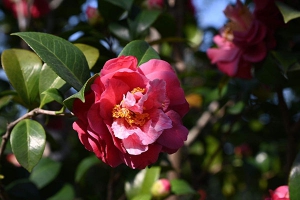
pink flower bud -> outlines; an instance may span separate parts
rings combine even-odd
[[[284,186],[281,186],[277,188],[273,191],[271,190],[269,191],[271,196],[271,198],[267,198],[266,200],[290,200],[289,195],[289,190],[287,185],[282,185]]]
[[[151,193],[153,196],[154,197],[165,197],[170,193],[171,187],[169,180],[165,179],[160,179],[158,180],[153,184],[151,189]]]

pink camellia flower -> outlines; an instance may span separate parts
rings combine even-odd
[[[151,188],[151,193],[153,197],[157,198],[161,198],[165,197],[169,195],[171,191],[171,185],[169,180],[167,179],[160,179],[155,182],[154,183]]]
[[[247,78],[246,79],[252,78],[251,71],[253,63],[261,62],[265,57],[269,49],[275,47],[275,39],[269,32],[274,30],[270,28],[252,13],[251,13],[247,7],[237,0],[236,6],[227,6],[224,13],[230,21],[227,24],[221,31],[220,35],[214,36],[214,41],[217,45],[217,48],[211,48],[207,50],[207,54],[213,64],[217,64],[219,70],[231,77]],[[262,9],[264,1],[255,1],[257,4],[257,9]]]
[[[138,67],[136,58],[132,56],[122,56],[107,61],[100,73],[91,86],[91,91],[85,94],[85,104],[78,99],[75,100],[73,106],[73,112],[79,118],[74,122],[73,127],[78,133],[81,142],[87,150],[94,152],[97,157],[110,166],[115,167],[123,163],[132,168],[142,169],[156,161],[160,152],[173,153],[179,149],[187,138],[188,130],[182,125],[181,118],[188,112],[189,108],[179,81],[172,67],[166,62],[161,60],[153,59],[143,64]]]
[[[164,4],[164,0],[147,0],[147,4],[148,8],[153,9],[154,8],[158,8],[159,9],[163,8]]]
[[[18,12],[22,12],[22,16],[27,17],[30,15],[34,18],[39,18],[43,16],[44,16],[50,12],[49,2],[46,0],[34,0],[32,6],[31,4],[30,12],[28,12],[28,4],[26,0],[17,0],[19,1],[13,0],[4,0],[3,2],[5,6],[6,7],[12,11],[15,17],[17,17]]]
[[[290,200],[289,195],[289,190],[287,185],[282,185],[284,186],[281,186],[277,188],[273,191],[271,190],[269,191],[270,193],[271,198],[264,199],[267,200]]]

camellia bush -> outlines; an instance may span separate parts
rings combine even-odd
[[[100,0],[96,1],[70,0],[2,0],[0,7],[1,32],[0,117],[1,141],[0,146],[0,198],[4,200],[13,199],[38,200],[42,199],[61,200],[77,199],[138,200],[182,199],[193,200],[253,199],[264,200],[300,200],[300,136],[300,62],[300,4],[293,0],[238,1],[223,8],[227,21],[220,30],[214,27],[204,28],[198,23],[199,9],[196,5],[203,8],[214,1],[168,0]]]

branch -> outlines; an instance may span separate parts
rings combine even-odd
[[[40,108],[36,108],[32,110],[16,120],[12,122],[7,125],[6,132],[2,137],[2,139],[0,147],[0,161],[2,157],[7,143],[10,136],[12,130],[16,124],[25,119],[34,117],[35,116],[40,114],[56,116],[73,116],[73,114],[71,113],[58,113],[55,111],[44,110]]]

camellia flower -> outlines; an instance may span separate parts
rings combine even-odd
[[[217,48],[212,48],[208,49],[207,54],[213,64],[217,64],[219,70],[232,77],[244,78],[248,79],[252,77],[251,73],[252,65],[263,60],[267,53],[267,51],[275,46],[275,38],[269,33],[274,29],[269,28],[260,18],[256,17],[265,6],[264,1],[255,1],[257,10],[254,11],[255,15],[249,11],[249,9],[238,0],[235,6],[228,5],[224,11],[224,13],[230,21],[227,24],[221,31],[220,35],[215,36],[214,38]]]
[[[96,156],[104,162],[113,167],[123,163],[132,168],[137,168],[142,169],[156,161],[160,152],[173,153],[177,151],[184,143],[187,138],[188,130],[182,125],[181,118],[188,112],[189,108],[179,81],[172,67],[166,62],[161,60],[153,59],[143,64],[138,67],[136,58],[132,56],[122,56],[107,61],[100,73],[100,76],[96,78],[91,86],[91,90],[85,94],[85,104],[78,99],[75,100],[73,106],[73,112],[79,118],[74,122],[73,127],[78,133],[81,142],[87,150],[94,152]]]
[[[32,6],[31,4],[30,13],[28,11],[28,4],[26,0],[4,0],[3,2],[6,7],[12,11],[13,11],[14,16],[17,17],[17,13],[20,12],[21,12],[22,16],[27,17],[30,15],[34,18],[39,18],[49,13],[50,11],[50,9],[49,4],[47,0],[34,0]]]
[[[163,8],[164,4],[164,0],[147,0],[147,4],[148,8],[153,9],[154,8],[158,8],[159,9]]]
[[[153,197],[157,198],[161,198],[165,197],[170,194],[171,190],[171,185],[169,180],[167,179],[161,179],[157,180],[152,186],[151,189],[151,193]]]
[[[281,186],[275,189],[274,191],[270,190],[270,194],[271,198],[264,199],[267,200],[290,200],[289,195],[289,190],[287,185],[282,185],[284,186]]]

